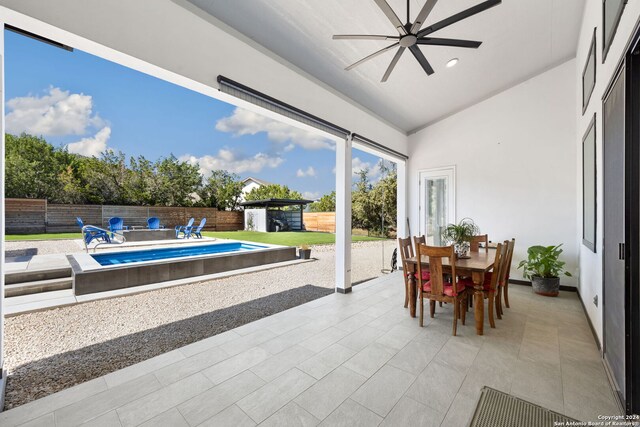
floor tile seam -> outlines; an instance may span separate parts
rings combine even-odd
[[[271,416],[276,413],[288,404],[292,402],[299,396],[315,384],[321,380],[316,380],[313,376],[300,369],[297,366],[290,369],[274,379],[274,380],[268,382],[257,389],[253,392],[248,394],[244,397],[240,399],[232,404],[237,404],[241,400],[245,398],[251,394],[261,389],[294,369],[307,376],[314,380],[313,382],[295,395],[282,405],[278,407],[275,411],[263,420],[259,422],[248,414],[249,418],[257,424],[259,424],[263,422]],[[237,406],[246,413],[239,404]]]

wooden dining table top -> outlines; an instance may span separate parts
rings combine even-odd
[[[495,251],[486,252],[482,250],[478,252],[470,252],[470,258],[457,258],[455,264],[456,268],[471,271],[487,271],[493,268],[495,257]],[[417,256],[408,258],[405,262],[415,265],[417,264]],[[421,265],[429,265],[428,258],[427,256],[422,256]],[[449,266],[450,262],[449,258],[442,258],[442,266]]]

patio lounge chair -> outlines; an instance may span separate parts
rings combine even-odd
[[[203,218],[198,226],[198,227],[193,230],[190,231],[189,236],[193,236],[196,238],[202,239],[202,237],[201,232],[205,225],[207,220],[205,219],[207,218]]]
[[[183,238],[189,238],[195,219],[191,217],[189,221],[188,221],[187,225],[183,226],[176,226],[175,229],[176,234],[176,238],[179,238],[181,232],[183,234]]]
[[[128,227],[123,225],[123,219],[119,217],[113,217],[109,219],[109,230],[112,232],[111,236],[113,239],[113,233],[121,233],[123,229],[124,230],[128,230]]]
[[[78,225],[81,229],[83,233],[83,239],[86,245],[89,245],[93,240],[106,242],[109,243],[111,242],[109,235],[106,231],[97,228],[90,225],[85,226],[81,218],[76,217],[76,221]]]
[[[155,230],[159,229],[164,228],[164,227],[160,225],[160,219],[156,217],[151,217],[147,219],[148,227],[148,229]]]

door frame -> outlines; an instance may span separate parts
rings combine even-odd
[[[425,208],[425,196],[422,188],[422,184],[425,178],[429,177],[433,178],[442,177],[446,177],[450,179],[451,184],[448,193],[448,202],[450,207],[451,207],[448,213],[448,219],[451,223],[456,221],[456,178],[457,172],[455,164],[454,165],[423,169],[418,170],[418,198],[419,202],[418,211],[418,235],[426,234],[426,223],[423,211]]]
[[[625,118],[625,253],[625,388],[624,404],[627,414],[640,414],[640,364],[638,360],[640,356],[640,289],[638,285],[640,281],[640,129],[640,28],[633,37],[632,42],[623,62],[626,69]]]

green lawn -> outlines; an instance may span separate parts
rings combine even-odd
[[[201,234],[211,237],[250,241],[260,243],[274,244],[278,245],[291,246],[327,244],[335,244],[335,235],[330,233],[310,232],[276,232],[269,233],[250,231],[232,231],[230,232],[204,232]],[[382,239],[373,237],[354,235],[352,237],[353,241],[373,241]]]
[[[323,244],[335,244],[335,235],[330,233],[308,232],[289,232],[269,233],[246,231],[231,231],[229,232],[203,232],[202,234],[209,237],[250,241],[254,242],[290,246],[312,245]],[[6,241],[33,240],[79,239],[81,239],[81,233],[49,233],[47,234],[13,235],[6,235]],[[353,241],[369,241],[382,240],[379,238],[357,235],[352,236]]]
[[[5,238],[6,241],[35,240],[48,240],[71,239],[81,239],[81,233],[47,233],[45,234],[39,234],[17,235],[6,235]]]

